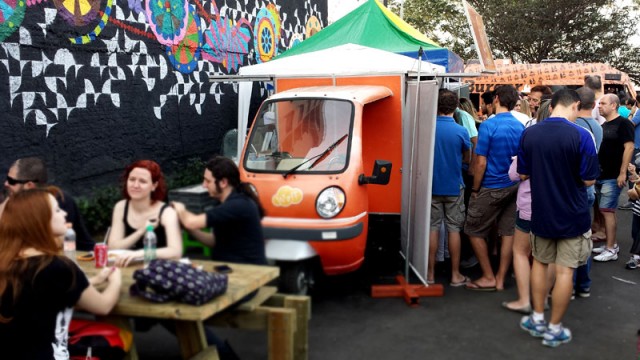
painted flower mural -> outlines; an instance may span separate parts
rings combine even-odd
[[[170,46],[179,43],[183,38],[187,30],[187,26],[189,15],[189,8],[187,0],[146,0],[146,16],[150,27],[157,39],[161,44]]]

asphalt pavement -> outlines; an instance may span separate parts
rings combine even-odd
[[[332,277],[325,280],[318,286],[312,297],[312,316],[309,326],[309,360],[369,359],[384,360],[388,359],[421,360],[429,358],[452,359],[640,359],[640,270],[626,270],[624,266],[629,257],[632,212],[619,210],[617,237],[621,249],[618,261],[594,264],[591,275],[593,280],[591,297],[572,300],[563,324],[571,329],[574,339],[569,343],[553,349],[541,345],[541,341],[521,330],[518,325],[522,315],[502,309],[501,302],[516,299],[515,279],[508,278],[505,291],[484,293],[449,287],[446,264],[438,265],[436,272],[436,282],[445,284],[445,296],[421,298],[418,307],[410,307],[400,298],[375,299],[370,296],[370,285],[393,282],[394,269],[360,271],[346,276]],[[135,333],[135,339],[141,359],[180,359],[177,340],[165,330],[158,326],[146,333]],[[265,333],[231,329],[215,329],[216,333],[226,338],[243,360],[266,359],[267,338]],[[480,272],[477,266],[462,272],[473,278],[478,277]],[[626,202],[626,195],[622,194],[620,203]]]

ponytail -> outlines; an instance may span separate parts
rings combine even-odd
[[[261,204],[261,203],[254,189],[251,185],[251,184],[246,182],[242,182],[238,185],[237,189],[239,192],[244,194],[251,198],[255,203],[258,208],[259,212],[260,218],[263,218],[265,214],[265,211]]]

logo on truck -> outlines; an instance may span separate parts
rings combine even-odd
[[[272,197],[272,204],[277,207],[287,207],[301,203],[303,198],[303,194],[302,190],[298,188],[294,188],[288,185],[286,185],[279,188],[276,193]]]

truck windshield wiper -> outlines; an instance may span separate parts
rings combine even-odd
[[[332,151],[348,137],[347,133],[340,138],[328,147],[322,152],[306,160],[295,166],[283,174],[283,177],[286,179],[288,175],[292,174],[301,167],[311,161],[315,160],[309,167],[308,169],[311,169],[321,161]]]

